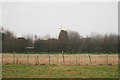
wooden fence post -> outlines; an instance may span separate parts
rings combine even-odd
[[[39,64],[39,58],[37,54],[37,64]]]
[[[108,54],[107,56],[107,66],[108,64]]]
[[[59,54],[57,57],[57,66],[58,64]]]
[[[27,53],[27,64],[29,64],[29,55]]]
[[[91,56],[89,54],[90,63],[92,66]]]
[[[49,65],[50,63],[50,54],[49,56]]]
[[[77,64],[77,53],[76,55],[76,66]]]
[[[15,64],[15,52],[13,55],[13,64]]]
[[[64,57],[64,53],[63,56],[63,62],[65,65]]]

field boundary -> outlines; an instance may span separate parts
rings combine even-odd
[[[2,62],[2,64],[26,64],[41,65],[114,65],[118,64],[118,54],[113,55],[112,53],[112,55],[104,54],[97,55],[91,54],[2,54],[1,60]]]

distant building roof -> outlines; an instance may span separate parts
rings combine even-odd
[[[25,47],[28,49],[34,49],[34,47]]]
[[[69,38],[66,30],[61,30],[59,36],[58,40],[59,39],[61,41],[67,41]]]

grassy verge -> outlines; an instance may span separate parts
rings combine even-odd
[[[118,67],[117,65],[111,66],[66,66],[60,65],[62,66],[46,65],[3,65],[2,68],[2,74],[3,78],[118,78]]]

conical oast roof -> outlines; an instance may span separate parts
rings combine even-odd
[[[67,41],[68,39],[68,35],[66,30],[61,30],[59,36],[58,40],[61,41]]]

